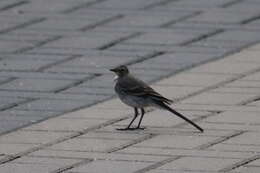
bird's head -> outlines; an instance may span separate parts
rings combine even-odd
[[[115,68],[109,70],[117,74],[117,76],[121,77],[127,75],[129,72],[128,68],[124,65],[122,65]]]

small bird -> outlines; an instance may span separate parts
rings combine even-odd
[[[140,126],[145,112],[144,108],[150,106],[151,106],[167,110],[171,112],[179,117],[183,119],[195,127],[201,132],[205,131],[199,126],[192,121],[181,114],[170,107],[167,105],[170,105],[173,101],[164,97],[153,89],[147,84],[141,80],[136,78],[130,74],[130,73],[127,67],[123,65],[122,65],[115,68],[109,70],[117,74],[116,78],[115,91],[122,102],[129,106],[134,108],[135,115],[134,116],[130,123],[126,128],[117,130],[129,130],[142,129]],[[141,111],[141,116],[138,124],[136,128],[131,128],[132,123],[133,123],[138,116],[139,114],[138,109],[142,110]]]

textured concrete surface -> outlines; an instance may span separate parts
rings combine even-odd
[[[0,51],[1,55],[0,60],[0,134],[52,117],[90,106],[113,97],[114,93],[112,87],[112,75],[107,69],[125,63],[147,82],[156,81],[174,73],[205,62],[226,56],[260,41],[260,26],[259,17],[260,2],[255,0],[144,0],[20,0],[0,0]],[[248,66],[242,66],[244,62],[238,61],[231,68],[223,62],[223,71],[235,73],[242,68],[246,71],[258,65],[253,63]],[[174,88],[182,91],[195,89],[188,86],[184,88]],[[206,93],[202,98],[217,95],[213,93]],[[219,69],[212,67],[212,72]],[[236,96],[238,101],[242,97]],[[207,80],[211,76],[205,76]]]
[[[146,130],[126,131],[119,131],[115,128],[121,128],[127,125],[133,116],[133,110],[121,103],[119,99],[111,99],[95,105],[46,120],[20,129],[4,135],[0,136],[0,172],[11,173],[97,173],[170,173],[174,172],[187,173],[258,173],[260,169],[260,115],[259,103],[260,95],[259,87],[260,65],[260,49],[260,43],[224,58],[200,65],[154,83],[153,87],[164,95],[176,101],[172,106],[203,127],[206,131],[202,134],[196,129],[177,117],[163,110],[148,109],[142,124]],[[223,70],[223,66],[229,67]]]

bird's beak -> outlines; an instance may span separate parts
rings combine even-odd
[[[110,71],[115,72],[116,72],[116,69],[110,69]]]

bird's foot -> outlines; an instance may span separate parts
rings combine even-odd
[[[118,128],[115,130],[124,131],[131,130],[135,130],[137,128],[130,128],[126,127],[128,128]]]
[[[115,130],[123,131],[127,131],[127,130],[131,131],[136,130],[145,130],[145,128],[143,127],[138,127],[132,128],[128,127],[126,128],[118,128]]]

